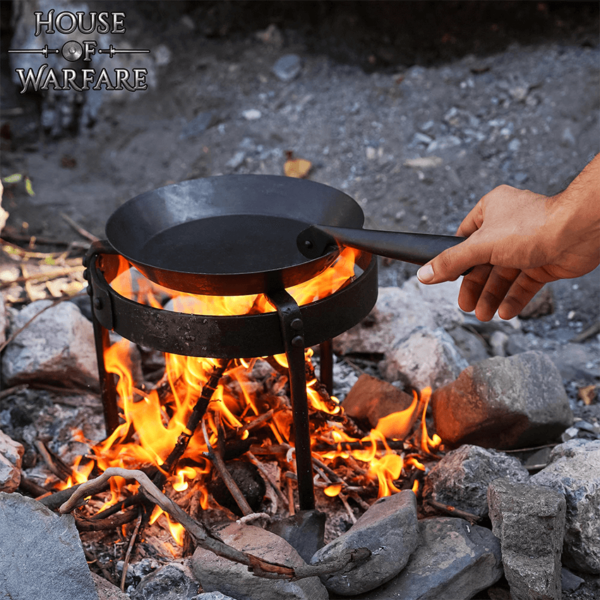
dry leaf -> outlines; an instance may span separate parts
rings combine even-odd
[[[580,387],[578,390],[578,394],[579,398],[583,400],[584,404],[587,406],[592,405],[596,399],[597,395],[597,390],[595,385],[590,385],[588,386]]]
[[[313,164],[309,161],[304,159],[288,159],[284,165],[284,172],[286,176],[290,177],[299,178],[303,178],[307,177]]]

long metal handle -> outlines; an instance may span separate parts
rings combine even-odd
[[[375,254],[415,264],[422,265],[428,262],[445,250],[458,244],[467,238],[462,237],[427,234],[344,228],[313,225],[299,234],[297,240],[298,248],[303,255],[311,259],[321,256],[339,244],[356,248]]]

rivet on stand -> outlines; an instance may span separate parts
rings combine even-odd
[[[96,309],[101,310],[103,306],[102,300],[99,297],[95,297],[93,301],[93,304]]]
[[[304,340],[303,336],[296,336],[291,340],[291,344],[295,347],[303,347],[304,345]]]
[[[297,318],[290,323],[291,328],[297,331],[301,330],[303,326],[303,323],[301,319]]]

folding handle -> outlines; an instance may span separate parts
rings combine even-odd
[[[349,246],[378,255],[415,264],[422,265],[428,262],[445,250],[458,244],[467,239],[463,237],[427,234],[344,228],[313,225],[300,233],[297,238],[297,245],[300,252],[308,258],[312,259],[320,257],[339,245]]]

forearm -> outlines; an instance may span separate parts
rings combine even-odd
[[[600,240],[600,155],[597,155],[583,170],[564,191],[550,199],[552,210],[552,222],[557,234],[559,245],[561,240],[568,245],[583,238],[597,236]]]

